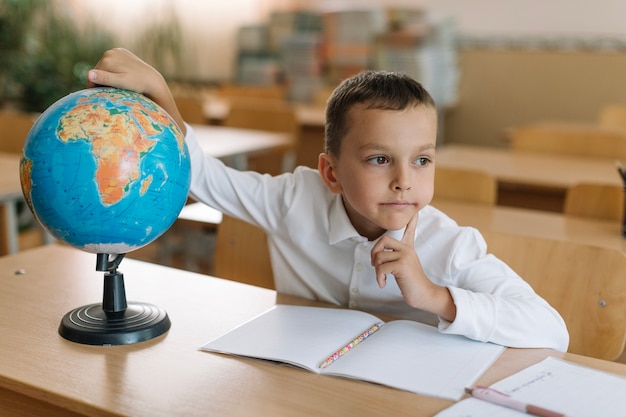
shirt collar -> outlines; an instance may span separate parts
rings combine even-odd
[[[333,245],[341,241],[352,238],[356,238],[360,240],[366,240],[366,238],[360,235],[353,226],[348,216],[343,203],[341,195],[340,194],[335,196],[335,200],[331,203],[329,213],[329,244]],[[401,241],[405,228],[397,230],[389,230],[384,234]]]
[[[341,241],[351,238],[364,238],[358,234],[358,233],[351,223],[347,214],[340,194],[337,194],[333,202],[331,203],[329,213],[329,244],[333,245]]]

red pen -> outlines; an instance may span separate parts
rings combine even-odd
[[[564,414],[553,411],[517,400],[514,399],[508,395],[491,388],[480,386],[473,388],[465,388],[465,392],[478,399],[499,405],[539,417],[568,417]]]

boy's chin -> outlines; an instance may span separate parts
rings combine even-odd
[[[390,231],[401,230],[405,228],[409,222],[410,218],[405,221],[403,220],[397,220],[384,222],[383,224],[379,224],[379,228],[380,227],[385,230]]]

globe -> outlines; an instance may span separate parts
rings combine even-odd
[[[189,155],[182,132],[167,112],[143,95],[129,91],[103,87],[77,91],[62,98],[45,110],[34,124],[26,139],[20,166],[21,185],[26,202],[36,218],[53,237],[74,247],[91,253],[122,254],[138,249],[152,242],[166,231],[176,219],[186,201],[190,182],[190,166]]]

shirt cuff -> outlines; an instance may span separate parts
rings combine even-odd
[[[489,311],[475,311],[477,304],[475,297],[477,295],[470,291],[456,287],[448,286],[451,295],[456,307],[456,316],[454,321],[450,322],[444,319],[440,318],[438,328],[440,332],[448,334],[455,334],[462,335],[475,340],[485,341],[490,337],[479,330],[490,327],[488,325],[478,326],[476,318],[485,314],[489,315]],[[483,309],[490,309],[487,305],[481,304]]]

